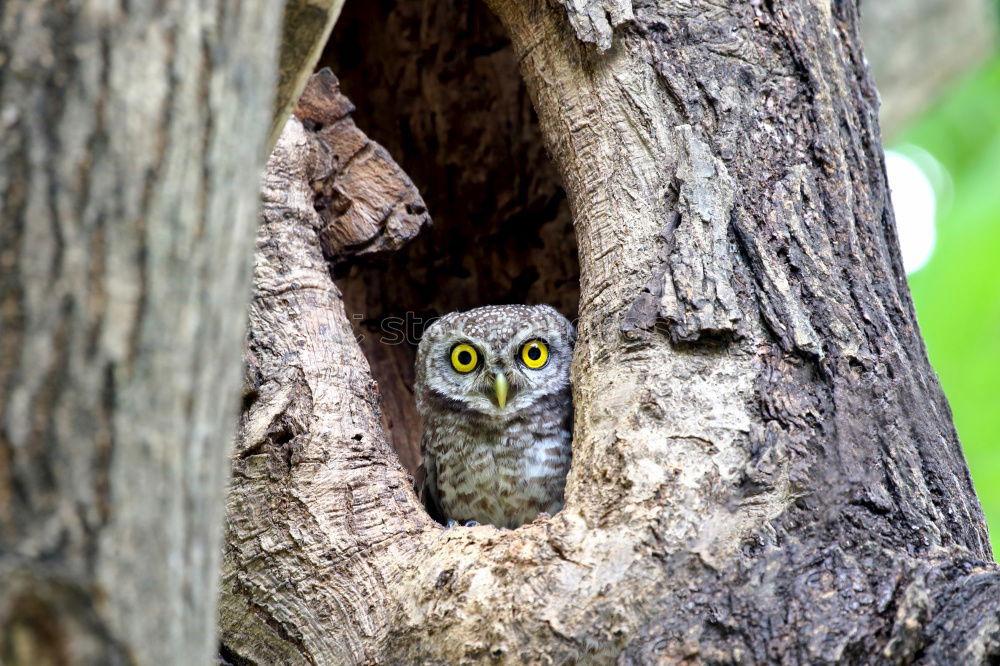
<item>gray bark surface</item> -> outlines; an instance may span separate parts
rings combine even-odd
[[[380,381],[380,349],[403,369],[405,355],[384,345],[368,347],[371,371],[351,328],[349,300],[382,299],[377,284],[359,288],[359,279],[394,263],[363,264],[329,248],[315,202],[320,185],[339,172],[307,118],[290,122],[269,164],[249,339],[246,401],[229,504],[222,607],[223,656],[232,663],[564,663],[578,661],[641,663],[990,663],[1000,657],[1000,578],[946,401],[926,358],[902,269],[884,175],[876,97],[861,54],[857,7],[852,1],[632,3],[630,17],[614,2],[572,3],[494,0],[491,4],[510,36],[550,154],[564,184],[579,247],[579,331],[574,367],[574,458],[564,511],[509,532],[487,526],[444,530],[423,513],[391,443],[381,404],[407,401],[405,377]],[[414,122],[398,139],[450,159],[460,183],[470,179],[441,131],[454,113],[445,105]],[[468,282],[478,286],[503,264],[478,262],[498,256],[464,243],[412,264],[419,285],[470,252]],[[450,238],[476,238],[471,221],[442,218],[429,207]],[[439,292],[435,303],[453,308],[467,295]],[[393,150],[416,181],[429,177]],[[497,132],[522,137],[529,120]],[[409,277],[389,271],[384,282]]]
[[[381,608],[392,594],[388,579],[367,566],[351,567],[362,551],[394,561],[393,543],[363,544],[354,533],[354,521],[382,520],[386,510],[399,525],[406,514],[424,513],[413,497],[412,485],[384,436],[378,392],[330,274],[330,260],[377,247],[391,251],[416,235],[429,221],[420,195],[387,153],[357,130],[350,116],[353,106],[339,91],[335,76],[326,71],[313,77],[267,164],[247,343],[244,409],[237,440],[228,505],[220,620],[223,662],[273,664],[352,663],[363,649],[367,622],[331,630],[324,622],[304,621],[314,609]]]
[[[239,402],[239,350],[245,324],[258,188],[274,89],[281,3],[212,1],[171,3],[0,2],[0,662],[7,664],[204,664],[216,650],[216,601],[222,519],[233,421]]]

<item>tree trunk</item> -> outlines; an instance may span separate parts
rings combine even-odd
[[[259,177],[271,114],[282,3],[257,0],[171,3],[43,2],[16,0],[0,3],[0,420],[0,661],[4,664],[199,664],[216,652],[216,595],[223,506],[232,425],[239,396],[239,349],[244,330]]]
[[[288,125],[269,163],[247,352],[247,392],[229,503],[222,601],[223,656],[233,663],[563,663],[577,661],[752,663],[985,663],[1000,657],[1000,582],[981,513],[942,392],[926,358],[903,274],[884,174],[875,91],[863,64],[855,2],[672,2],[491,0],[511,40],[568,202],[579,247],[579,339],[574,362],[574,459],[563,512],[510,532],[486,526],[445,530],[427,517],[410,489],[415,422],[408,420],[409,339],[391,339],[390,315],[405,313],[409,294],[421,315],[520,294],[525,301],[554,297],[570,315],[577,287],[554,278],[572,273],[571,241],[544,243],[562,201],[544,172],[513,174],[542,158],[528,151],[504,165],[504,151],[526,147],[530,117],[501,104],[492,119],[465,112],[475,143],[457,152],[455,105],[433,108],[434,92],[462,82],[451,38],[431,36],[449,10],[433,7],[415,31],[399,30],[415,13],[401,12],[384,31],[404,49],[431,38],[440,72],[421,59],[381,65],[367,83],[386,96],[393,81],[424,81],[424,87],[395,89],[410,111],[386,143],[428,197],[436,229],[395,258],[356,258],[395,247],[423,226],[422,203],[403,176],[348,122],[348,105],[328,81]],[[456,57],[473,60],[480,83],[454,93],[503,100],[505,83],[481,84],[511,64],[496,43]],[[531,246],[539,264],[518,283],[505,256]],[[514,192],[484,232],[477,224],[491,213],[476,197]],[[475,10],[464,10],[453,30],[477,32]],[[530,200],[545,201],[543,224],[523,214]],[[342,60],[365,41],[355,34],[331,56]],[[390,127],[393,110],[373,93],[370,104]],[[393,141],[417,147],[417,157],[394,150]],[[372,183],[389,183],[373,205]],[[375,327],[350,328],[357,314]],[[504,190],[521,178],[541,184]]]
[[[385,416],[393,443],[405,466],[413,472],[419,463],[420,418],[410,397],[416,339],[426,321],[449,311],[490,303],[548,302],[574,319],[579,306],[579,267],[571,217],[559,175],[544,150],[538,122],[518,73],[518,62],[503,28],[483,3],[431,3],[399,0],[348,3],[320,62],[336,70],[366,132],[383,144],[418,185],[437,223],[397,254],[344,260],[335,267],[346,305],[384,397]],[[881,0],[876,7],[867,2],[867,21],[863,22],[873,70],[885,80],[881,96],[897,128],[939,95],[948,78],[973,65],[986,52],[991,31],[981,0],[962,0],[962,10],[947,13],[954,34],[935,34],[940,14],[949,11],[952,0]],[[406,331],[406,344],[381,345],[385,330]],[[913,28],[905,36],[895,37],[887,13]],[[911,31],[923,35],[924,47],[910,49]],[[898,63],[892,47],[902,44],[910,55]],[[968,35],[961,48],[950,48],[955,34]]]

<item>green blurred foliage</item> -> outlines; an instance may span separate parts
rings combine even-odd
[[[940,104],[901,136],[898,144],[914,144],[934,155],[950,174],[952,188],[940,193],[937,220],[937,245],[928,264],[908,278],[929,355],[949,399],[956,424],[988,521],[995,553],[1000,553],[1000,354],[1000,54],[991,63],[956,88]]]

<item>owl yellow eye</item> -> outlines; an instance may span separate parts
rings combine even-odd
[[[454,345],[451,352],[451,362],[454,369],[462,374],[470,372],[476,368],[478,364],[478,354],[475,348],[468,344],[462,344]]]
[[[521,361],[529,368],[534,369],[538,369],[546,365],[548,358],[548,349],[546,344],[540,340],[532,340],[525,343],[521,349]]]

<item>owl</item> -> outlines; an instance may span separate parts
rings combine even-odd
[[[572,323],[550,306],[500,305],[447,314],[427,328],[417,348],[415,392],[418,410],[425,420],[421,447],[424,458],[425,480],[421,494],[430,514],[440,519],[464,524],[472,521],[511,529],[530,521],[543,511],[551,515],[562,507],[565,479],[570,465],[573,414],[569,368],[576,336]]]

